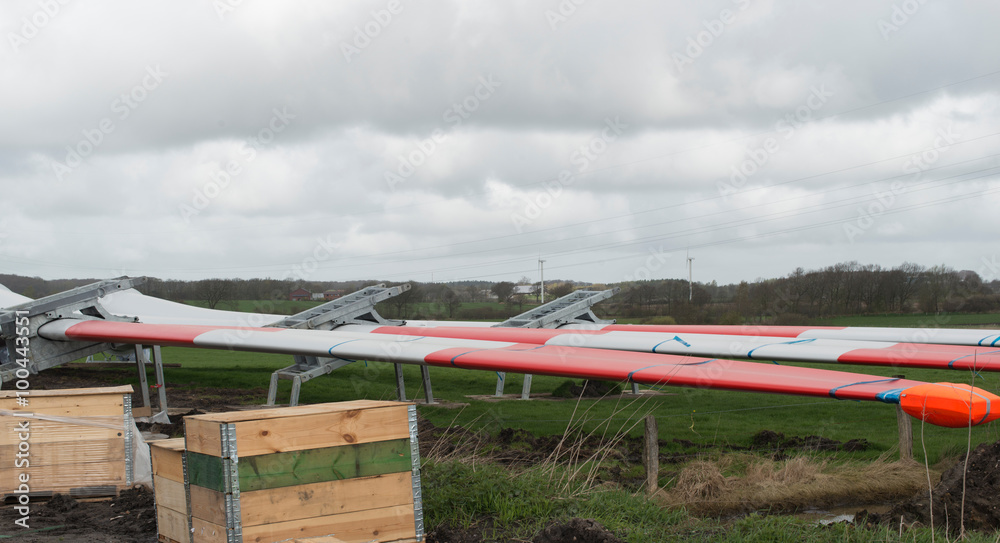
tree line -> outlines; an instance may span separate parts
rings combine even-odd
[[[925,267],[911,262],[890,268],[851,261],[809,271],[799,268],[783,277],[720,285],[715,282],[690,284],[684,279],[649,280],[603,285],[561,280],[546,282],[545,295],[548,302],[580,288],[598,290],[618,286],[623,292],[594,309],[605,316],[636,317],[671,316],[676,322],[736,324],[744,322],[770,322],[793,324],[823,317],[846,315],[1000,311],[1000,280],[984,281],[975,271],[958,271],[943,265]],[[390,318],[504,319],[540,302],[541,286],[523,276],[519,282],[468,281],[448,283],[422,283],[410,281],[410,290],[379,305],[379,312]],[[150,278],[139,289],[146,294],[174,301],[201,301],[210,308],[235,309],[238,300],[258,300],[260,312],[284,312],[297,310],[278,303],[287,301],[291,292],[303,288],[311,292],[341,291],[349,293],[384,281],[303,281],[272,279],[240,279],[218,278],[190,281]],[[92,279],[44,280],[40,278],[0,274],[0,282],[15,292],[37,298],[96,281]]]

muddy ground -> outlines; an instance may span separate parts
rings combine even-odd
[[[963,530],[995,530],[1000,528],[1000,502],[997,497],[1000,493],[1000,442],[989,444],[981,444],[970,453],[966,470],[966,461],[963,457],[956,465],[943,473],[940,481],[930,493],[921,493],[908,500],[896,505],[888,512],[881,514],[868,514],[865,510],[856,515],[857,522],[868,523],[882,523],[898,526],[901,522],[911,525],[917,523],[927,526],[946,526],[951,533],[958,534]]]

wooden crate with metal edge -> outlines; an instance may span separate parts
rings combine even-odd
[[[424,534],[415,405],[399,402],[363,400],[185,417],[186,457],[193,543],[269,543],[297,539],[335,537],[347,543],[423,541]]]
[[[156,511],[158,540],[162,543],[190,543],[191,539],[190,514],[186,472],[186,452],[184,448],[184,438],[168,439],[149,441]]]
[[[0,496],[6,499],[20,495],[26,487],[30,497],[44,497],[60,493],[80,498],[89,497],[116,496],[119,491],[131,487],[134,481],[133,442],[135,438],[131,406],[132,386],[127,386],[54,390],[0,390],[0,458],[10,458],[9,465],[0,466]],[[27,481],[25,488],[20,485],[25,477]]]

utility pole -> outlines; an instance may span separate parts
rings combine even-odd
[[[689,302],[693,301],[693,293],[692,270],[692,266],[694,258],[687,256],[687,262],[689,270]]]
[[[544,264],[546,260],[540,259],[538,260],[540,271],[540,281],[541,299],[541,303],[544,304],[545,302],[544,279]]]

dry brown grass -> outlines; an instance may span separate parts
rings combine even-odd
[[[727,454],[714,460],[699,460],[690,463],[678,474],[675,485],[657,496],[668,506],[686,508],[695,515],[718,516],[758,510],[789,512],[805,508],[841,505],[846,503],[859,505],[884,502],[907,497],[926,489],[926,473],[923,466],[913,461],[901,462],[882,458],[870,463],[853,463],[832,465],[824,461],[802,456],[782,461],[775,461],[750,455]]]

